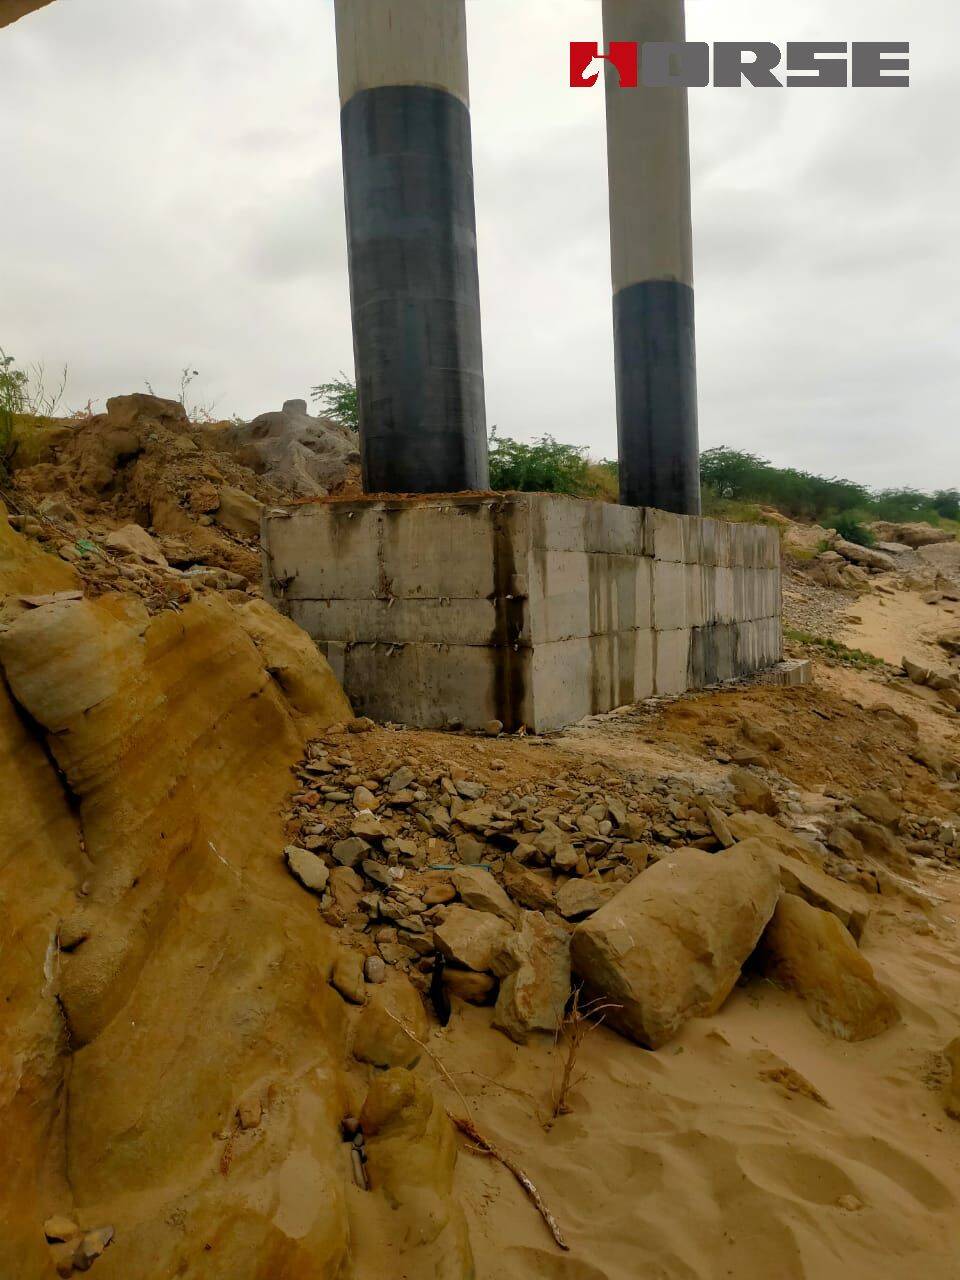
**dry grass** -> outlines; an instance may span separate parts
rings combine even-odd
[[[551,1098],[551,1116],[547,1128],[560,1117],[572,1111],[570,1096],[586,1077],[577,1073],[577,1063],[580,1050],[586,1038],[601,1026],[606,1012],[619,1006],[598,1000],[584,1002],[582,988],[577,987],[574,993],[571,1002],[560,1023],[557,1033],[557,1046],[564,1050],[559,1079],[554,1087]]]

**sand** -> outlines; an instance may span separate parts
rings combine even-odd
[[[914,592],[898,591],[895,596],[880,594],[865,595],[852,604],[848,613],[861,620],[844,625],[838,638],[849,647],[861,649],[899,667],[903,656],[919,664],[946,667],[946,654],[936,643],[937,637],[960,626],[960,605],[947,603],[928,605]]]
[[[941,1051],[960,1029],[960,871],[922,872],[918,886],[933,904],[925,910],[898,897],[879,898],[862,949],[903,1014],[902,1024],[871,1041],[848,1045],[819,1031],[795,997],[754,976],[741,984],[717,1016],[690,1024],[674,1043],[656,1053],[646,1052],[601,1028],[589,1037],[580,1056],[572,1112],[546,1127],[563,1053],[547,1040],[520,1049],[490,1028],[490,1013],[455,1002],[452,1022],[431,1034],[430,1046],[454,1074],[481,1131],[512,1155],[533,1179],[559,1222],[571,1249],[563,1254],[511,1176],[493,1160],[462,1153],[455,1184],[469,1220],[479,1280],[795,1280],[950,1279],[960,1276],[960,1123],[946,1117],[940,1098],[947,1068]],[[704,738],[730,739],[741,715],[754,715],[789,739],[776,765],[807,796],[817,796],[832,779],[848,787],[884,780],[919,795],[930,789],[923,773],[887,753],[873,708],[884,704],[916,719],[923,739],[957,746],[957,721],[887,674],[817,664],[815,691],[785,691],[751,687],[685,698],[639,721],[636,713],[572,729],[539,756],[599,761],[614,768],[712,781],[723,771],[704,748]],[[900,592],[894,597],[864,597],[851,611],[864,619],[844,632],[844,641],[896,663],[903,652],[928,663],[940,654],[930,641],[949,625],[949,614]],[[531,746],[501,749],[511,770],[538,752]],[[431,1066],[425,1065],[453,1111],[463,1106]],[[831,718],[831,751],[824,752],[825,716]]]

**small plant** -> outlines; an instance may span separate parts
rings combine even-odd
[[[311,397],[317,405],[320,412],[326,417],[355,432],[359,432],[359,404],[356,384],[341,371],[340,377],[330,382],[313,387],[311,393]]]
[[[571,1001],[560,1022],[557,1033],[557,1045],[565,1050],[559,1079],[552,1093],[550,1125],[562,1115],[570,1114],[572,1109],[570,1101],[571,1092],[582,1082],[585,1076],[577,1073],[577,1062],[580,1050],[587,1036],[603,1024],[605,1011],[619,1006],[595,1000],[584,1003],[582,999],[582,987],[577,987],[574,991]]]
[[[0,481],[8,481],[11,467],[18,447],[18,441],[15,434],[16,417],[25,412],[28,379],[25,373],[15,367],[14,359],[0,348]]]
[[[188,365],[181,370],[179,381],[179,391],[177,399],[183,408],[189,421],[196,423],[211,423],[216,421],[214,410],[216,406],[216,400],[204,403],[197,401],[191,403],[187,397],[191,386],[200,375],[200,371]],[[144,384],[152,397],[158,394],[149,380],[145,380]]]

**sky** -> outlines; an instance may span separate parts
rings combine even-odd
[[[22,364],[69,365],[67,407],[152,385],[158,394],[177,394],[182,367],[200,370],[190,394],[221,416],[255,416],[352,367],[332,0],[59,0],[0,33],[0,345]],[[701,443],[749,449],[779,463],[886,486],[960,487],[960,254],[958,10],[947,0],[687,0],[689,40],[910,40],[913,82],[907,90],[691,90],[693,198]],[[603,92],[568,87],[568,42],[601,38],[600,0],[467,0],[488,420],[501,434],[531,440],[547,432],[602,457],[616,454]]]

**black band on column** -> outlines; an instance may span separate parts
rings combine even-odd
[[[355,352],[359,394],[364,485],[367,492],[438,492],[489,487],[470,115],[466,104],[447,91],[421,86],[391,86],[360,91],[344,105],[341,116]]]
[[[630,285],[614,295],[614,331],[619,433],[620,492],[623,505],[652,507],[683,514],[700,514],[700,495],[694,314],[694,290],[678,282],[657,280]]]

